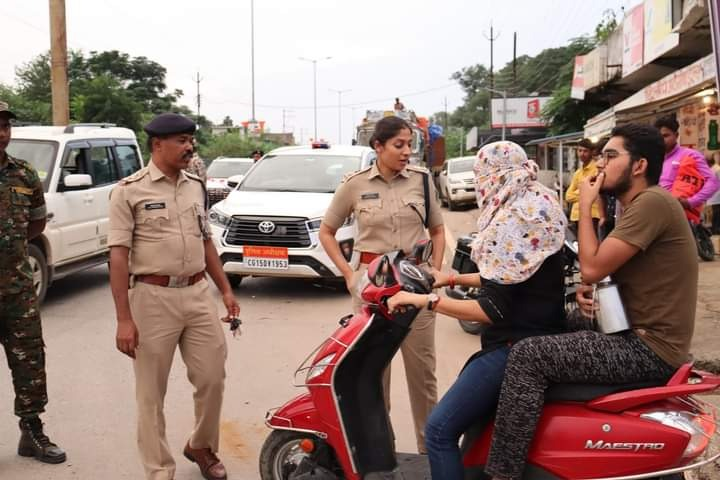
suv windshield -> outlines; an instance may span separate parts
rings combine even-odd
[[[49,141],[42,141],[28,140],[12,139],[7,148],[7,153],[12,157],[26,161],[32,165],[38,173],[38,175],[43,185],[45,193],[47,192],[50,179],[49,174],[52,169],[58,146],[57,142]]]
[[[457,160],[450,163],[449,168],[449,173],[458,173],[472,171],[473,169],[475,158],[471,157],[465,159]]]
[[[231,176],[245,174],[253,164],[252,162],[226,161],[214,160],[207,169],[207,177],[220,178],[227,178]]]
[[[245,191],[289,191],[304,192],[333,193],[345,175],[360,168],[360,157],[350,156],[313,155],[310,151],[307,155],[268,155],[260,162],[256,166],[245,178],[239,189]]]

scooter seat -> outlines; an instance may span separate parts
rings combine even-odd
[[[573,383],[553,384],[546,390],[545,397],[546,402],[572,401],[575,402],[585,402],[607,395],[627,391],[660,386],[665,385],[666,382],[659,380],[648,381],[633,383],[609,385],[597,384],[587,384]]]

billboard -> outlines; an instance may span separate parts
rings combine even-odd
[[[522,128],[543,127],[547,125],[543,120],[541,114],[541,110],[551,99],[551,97],[518,97],[514,98],[507,98],[507,107],[505,113],[505,126],[508,128]],[[491,101],[491,124],[492,128],[501,128],[503,125],[503,98],[493,98]]]
[[[622,77],[626,76],[640,68],[643,64],[644,44],[644,5],[640,4],[631,10],[626,16],[622,25],[623,37]]]
[[[584,64],[585,56],[576,56],[575,60],[573,77],[571,87],[571,98],[580,100],[584,100],[585,94]]]
[[[645,0],[644,5],[644,63],[647,64],[679,44],[679,34],[671,32],[673,28],[672,7],[672,0]]]
[[[713,57],[716,75],[716,85],[720,90],[720,76],[716,74],[720,72],[720,0],[710,0],[709,5],[711,25],[711,31],[713,43]]]

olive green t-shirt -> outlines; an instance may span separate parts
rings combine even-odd
[[[661,187],[653,186],[637,195],[625,209],[616,227],[610,235],[641,249],[612,275],[619,288],[621,297],[633,329],[656,354],[672,366],[677,367],[688,361],[690,345],[693,334],[697,296],[698,264],[696,244],[682,207],[679,202]]]

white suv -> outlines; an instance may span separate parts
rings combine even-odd
[[[108,124],[79,124],[65,127],[15,127],[12,131],[12,139],[7,149],[9,155],[29,162],[37,171],[44,187],[48,214],[47,226],[41,235],[31,241],[29,251],[36,291],[40,302],[44,298],[47,288],[53,280],[108,262],[109,193],[118,180],[142,168],[143,164],[135,135],[132,130]]]
[[[473,167],[476,159],[474,156],[468,156],[448,159],[445,163],[441,172],[438,178],[439,190],[438,188],[440,198],[443,204],[447,204],[449,210],[455,210],[459,204],[471,204],[476,202],[476,198]]]
[[[209,214],[214,241],[226,272],[233,284],[238,285],[243,276],[263,276],[338,279],[341,275],[320,244],[318,234],[321,221],[337,187],[345,175],[370,165],[375,159],[375,152],[368,147],[354,146],[331,146],[317,144],[313,146],[285,147],[273,150],[254,165],[242,182],[226,199],[214,205]],[[346,258],[352,262],[356,226],[351,216],[337,232],[336,237]]]

